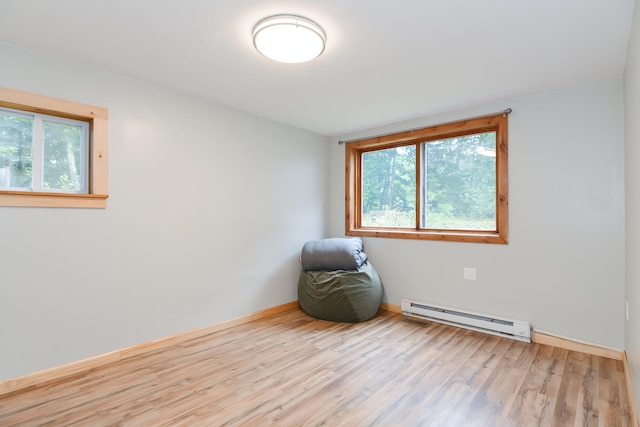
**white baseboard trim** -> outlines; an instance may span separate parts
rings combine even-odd
[[[81,375],[90,370],[106,366],[115,362],[156,350],[163,349],[186,341],[204,336],[236,326],[251,322],[285,312],[300,307],[297,300],[270,308],[245,316],[177,334],[160,339],[139,344],[126,348],[37,372],[18,377],[0,381],[0,398],[4,395],[17,392],[31,387],[35,387],[53,383]]]

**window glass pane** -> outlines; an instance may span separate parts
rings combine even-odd
[[[32,185],[32,149],[33,117],[27,115],[4,110],[0,110],[0,189],[31,189]]]
[[[404,227],[416,228],[416,214],[415,210],[416,196],[416,174],[415,145],[362,153],[362,226]]]
[[[488,132],[427,142],[422,144],[424,169],[422,195],[422,209],[421,228],[453,230],[496,230],[496,132]]]
[[[48,121],[43,121],[44,142],[43,149],[43,188],[46,189],[79,192],[84,189],[82,164],[83,154],[83,131],[82,126]]]

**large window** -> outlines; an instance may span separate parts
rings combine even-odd
[[[94,207],[106,207],[107,188],[107,110],[100,108],[27,93],[0,87],[0,206]]]
[[[346,150],[346,235],[463,241],[506,244],[508,240],[508,193],[507,162],[508,156],[507,113],[494,115],[347,143]]]

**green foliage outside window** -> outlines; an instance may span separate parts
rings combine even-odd
[[[415,227],[416,180],[415,176],[416,170],[415,145],[380,150],[363,153],[363,180],[362,209],[363,213],[362,222],[364,226]]]
[[[83,131],[81,126],[68,123],[45,120],[41,120],[42,128],[41,140],[37,137],[35,143],[40,145],[34,148],[34,116],[15,112],[4,110],[0,112],[0,188],[19,189],[29,191],[36,189],[55,190],[78,192],[82,191],[84,186],[82,181],[83,139]],[[41,182],[34,183],[34,154],[36,150],[41,153],[38,164],[42,171],[42,178]]]
[[[419,144],[422,157],[421,192],[422,210],[420,228],[452,230],[496,230],[496,192],[495,131],[426,142]],[[362,156],[362,226],[416,228],[416,144],[399,147],[365,152]]]
[[[31,188],[32,160],[33,119],[8,112],[0,112],[0,187],[24,188],[26,189]]]
[[[426,170],[424,184],[423,211],[422,227],[438,229],[483,230],[496,230],[496,171],[495,158],[484,153],[495,153],[495,131],[423,143]]]
[[[82,188],[81,177],[82,141],[82,133],[80,127],[61,123],[45,122],[44,123],[44,153],[43,186],[48,189],[70,190],[78,191]]]

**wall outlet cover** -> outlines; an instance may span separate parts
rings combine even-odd
[[[466,280],[476,280],[477,276],[477,272],[476,268],[470,268],[464,267],[463,272],[463,278]]]

